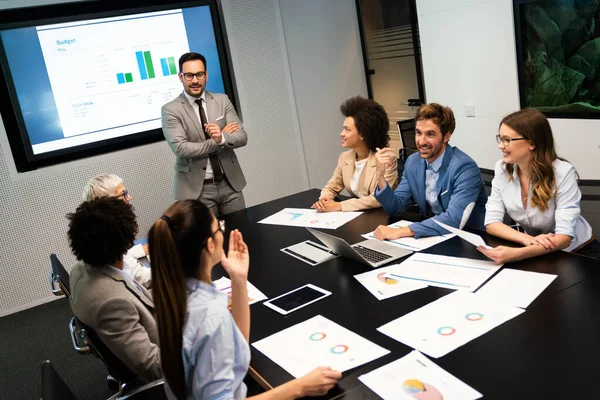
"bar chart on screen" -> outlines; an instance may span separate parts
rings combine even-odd
[[[181,9],[162,13],[137,14],[135,18],[82,21],[77,24],[64,24],[45,26],[37,31],[65,138],[114,127],[125,127],[154,120],[155,128],[160,127],[160,107],[181,93],[181,84],[177,76],[176,58],[190,49]],[[110,121],[105,117],[111,115]]]

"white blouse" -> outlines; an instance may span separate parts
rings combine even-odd
[[[361,175],[363,171],[367,161],[367,159],[364,159],[359,161],[355,161],[355,167],[353,175],[351,182],[351,189],[353,193],[357,193],[358,189],[358,185],[360,180]]]
[[[592,229],[588,222],[580,215],[580,205],[581,193],[578,187],[576,171],[570,163],[558,159],[553,162],[557,191],[555,196],[549,200],[547,209],[543,212],[531,204],[531,186],[529,191],[528,206],[524,210],[521,199],[521,187],[516,164],[513,173],[513,179],[509,181],[509,176],[502,160],[497,161],[495,168],[495,176],[492,182],[492,191],[487,201],[485,221],[486,226],[495,222],[503,222],[505,212],[516,222],[523,227],[526,233],[532,236],[549,233],[563,234],[572,237],[571,243],[565,250],[570,252],[590,240],[592,236]]]

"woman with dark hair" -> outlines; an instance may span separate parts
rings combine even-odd
[[[225,227],[224,221],[218,221],[204,204],[196,200],[182,200],[171,205],[160,219],[155,222],[149,233],[149,241],[154,287],[153,292],[160,343],[161,361],[166,381],[166,389],[170,398],[183,399],[241,399],[246,397],[246,388],[243,381],[248,369],[250,359],[249,340],[250,316],[247,289],[247,276],[249,265],[249,252],[241,234],[237,229],[230,233],[228,254],[223,253]],[[306,396],[323,395],[335,385],[342,374],[329,368],[318,368],[305,376],[291,381],[253,398],[260,399],[293,399]],[[228,297],[214,287],[211,280],[211,269],[220,261],[232,282],[231,313],[228,309]]]
[[[493,249],[478,248],[481,252],[499,264],[524,259],[559,250],[563,250],[580,254],[598,257],[600,244],[593,238],[591,226],[580,214],[580,202],[581,194],[577,182],[577,174],[573,166],[557,156],[550,124],[542,113],[534,109],[524,109],[508,115],[500,122],[499,133],[496,137],[504,157],[495,165],[495,176],[492,182],[492,192],[486,205],[485,225],[488,233],[504,239],[522,244],[525,247],[517,248],[499,246]],[[503,223],[506,212],[525,232],[514,229]]]
[[[348,99],[340,106],[341,113],[346,117],[340,134],[342,141],[342,147],[350,150],[342,153],[332,177],[322,190],[319,200],[313,204],[312,208],[322,211],[351,211],[382,207],[373,195],[377,183],[375,155],[378,149],[387,147],[389,142],[389,121],[385,109],[375,101],[356,96]],[[396,186],[398,178],[397,163],[397,157],[392,157],[390,162],[386,165],[385,179],[393,190]],[[339,202],[335,202],[334,198],[344,189],[354,198]]]

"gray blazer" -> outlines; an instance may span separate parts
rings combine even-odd
[[[110,350],[134,372],[148,380],[154,380],[162,377],[159,352],[159,342],[157,328],[153,313],[154,309],[151,293],[140,284],[137,287],[108,266],[100,268],[93,267],[82,262],[78,262],[73,268],[70,275],[70,280],[72,295],[70,302],[73,313],[86,325],[94,329],[100,339]]]
[[[163,106],[161,112],[163,133],[167,142],[176,156],[174,187],[174,198],[178,200],[199,198],[202,190],[209,155],[213,153],[217,154],[226,177],[233,189],[239,192],[245,187],[246,181],[233,149],[247,145],[247,135],[235,110],[227,95],[205,92],[208,123],[216,123],[222,130],[228,123],[235,122],[241,126],[237,132],[223,135],[226,144],[220,145],[211,139],[206,139],[196,112],[183,92],[179,96]]]

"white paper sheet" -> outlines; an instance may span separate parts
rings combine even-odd
[[[445,229],[455,234],[475,246],[481,246],[488,249],[492,249],[494,247],[487,245],[481,236],[462,230],[454,228],[438,221],[434,219],[436,223]]]
[[[413,351],[404,357],[359,377],[364,384],[385,400],[413,400],[417,399],[424,400],[433,399],[442,400],[475,400],[481,398],[481,394],[434,363],[418,351]]]
[[[262,220],[258,223],[279,225],[328,229],[336,229],[341,226],[362,214],[362,212],[319,212],[313,209],[286,208]]]
[[[432,286],[440,287],[459,290],[474,291],[496,272],[500,269],[500,266],[491,261],[478,260],[422,253],[416,253],[401,263],[391,266],[388,277],[395,278],[409,279],[422,282]]]
[[[441,357],[450,352],[524,312],[526,310],[489,301],[472,293],[461,291],[456,291],[378,328],[379,331],[403,343],[435,358]]]
[[[296,378],[300,377],[320,366],[329,366],[334,369],[342,372],[364,364],[383,356],[390,352],[322,316],[317,316],[251,344],[257,349]]]
[[[434,236],[417,239],[413,237],[407,237],[384,241],[387,243],[403,248],[415,251],[423,250],[449,239],[455,236],[455,234],[446,234],[448,235]],[[398,228],[409,226],[413,222],[402,220],[389,225],[389,227]],[[373,231],[362,235],[365,239],[375,239]]]
[[[527,308],[531,303],[536,298],[550,285],[557,275],[508,269],[504,269],[477,291],[477,295],[488,298],[501,304],[505,304],[523,308]]]
[[[426,283],[412,280],[389,277],[385,275],[390,271],[391,267],[383,267],[375,270],[355,275],[354,277],[372,294],[379,300],[382,300],[403,294],[412,291],[424,288],[428,286]]]
[[[250,305],[258,302],[267,299],[267,296],[265,295],[258,289],[252,284],[248,280],[247,284],[248,296],[248,300]],[[223,277],[213,282],[217,289],[230,297],[232,292],[231,283],[230,279]]]

